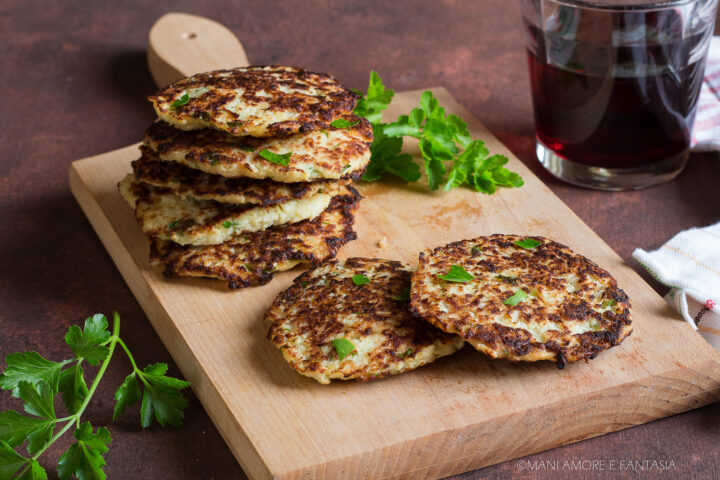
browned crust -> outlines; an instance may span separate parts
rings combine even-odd
[[[353,230],[354,214],[361,196],[353,187],[347,186],[351,194],[335,196],[326,210],[315,219],[279,226],[256,232],[248,232],[238,236],[235,241],[213,246],[181,246],[171,242],[154,240],[151,244],[150,260],[154,263],[165,263],[165,276],[195,276],[217,278],[227,281],[229,288],[236,289],[269,283],[277,272],[276,267],[290,261],[317,264],[336,255],[340,247],[357,238]]]
[[[164,121],[156,121],[146,131],[146,144],[155,146],[156,155],[163,157],[173,153],[182,152],[186,161],[205,171],[213,171],[213,167],[221,167],[235,164],[249,165],[253,162],[268,162],[254,154],[264,149],[269,139],[249,137],[237,137],[211,129],[185,131],[174,128]],[[368,161],[362,163],[361,168],[354,168],[343,174],[343,169],[348,158],[362,158],[367,156],[373,139],[372,127],[367,120],[350,114],[346,114],[341,117],[355,124],[351,128],[341,129],[328,126],[327,130],[338,131],[343,130],[347,135],[347,140],[341,144],[340,148],[322,151],[322,155],[306,158],[302,155],[292,155],[289,166],[272,165],[281,171],[290,171],[300,162],[312,162],[324,170],[337,172],[336,176],[342,179],[357,180],[364,174]],[[312,138],[307,138],[303,143],[304,147],[311,151],[318,148]]]
[[[497,234],[492,236],[460,241],[420,253],[419,266],[414,276],[411,297],[411,309],[416,314],[445,331],[456,333],[471,343],[477,342],[490,348],[490,356],[521,360],[535,352],[550,351],[558,367],[563,368],[567,362],[594,358],[602,351],[617,345],[631,333],[631,301],[609,273],[587,258],[574,252],[566,246],[543,237],[532,236],[543,244],[531,250],[516,247],[514,242],[528,237]],[[448,271],[453,264],[459,265],[478,277],[484,273],[496,274],[510,267],[521,267],[524,273],[516,280],[524,285],[523,290],[528,294],[534,289],[565,289],[559,275],[572,271],[579,277],[580,291],[569,295],[569,299],[556,311],[550,312],[539,302],[523,302],[513,307],[503,303],[518,287],[501,283],[483,283],[480,277],[476,294],[444,298],[454,309],[448,313],[440,311],[435,299],[416,288],[422,277]],[[599,330],[570,335],[558,335],[543,343],[537,342],[527,330],[494,323],[491,317],[505,313],[517,312],[525,323],[551,321],[561,330],[573,322],[594,320],[600,325]],[[608,285],[602,298],[589,300],[590,288],[587,283],[590,275],[601,279]],[[598,307],[605,300],[615,301],[612,311],[597,312]],[[570,337],[577,342],[571,346]],[[506,354],[496,353],[506,349]]]
[[[287,110],[299,113],[297,120],[276,122],[267,124],[267,134],[262,136],[279,136],[319,129],[329,128],[332,121],[352,111],[357,101],[357,96],[329,74],[308,71],[301,68],[272,65],[269,70],[267,66],[255,66],[201,73],[172,83],[162,88],[154,95],[147,97],[150,101],[160,105],[190,89],[202,87],[212,87],[213,92],[191,99],[184,105],[177,107],[173,114],[211,120],[221,113],[231,115],[237,120],[239,116],[228,110],[227,105],[236,98],[234,90],[243,88],[242,101],[251,106],[270,103],[268,111]],[[280,87],[301,88],[303,84],[309,84],[323,92],[323,96],[284,93]],[[242,126],[230,127],[223,121],[213,127],[238,136],[247,135]],[[220,78],[219,74],[230,74]],[[263,91],[267,95],[258,95]]]
[[[143,146],[141,158],[132,162],[133,171],[137,180],[155,187],[168,188],[178,195],[199,198],[210,197],[222,203],[226,198],[241,197],[247,203],[265,206],[271,206],[291,200],[305,198],[321,190],[332,191],[349,182],[349,180],[336,181],[324,180],[313,182],[299,182],[291,183],[277,182],[268,179],[260,180],[241,177],[237,178],[228,178],[203,172],[175,162],[161,162],[152,150]]]
[[[328,261],[298,276],[290,287],[280,293],[264,317],[271,324],[266,337],[282,349],[292,349],[290,335],[303,335],[306,348],[301,359],[286,351],[285,358],[292,367],[304,374],[321,373],[325,370],[323,363],[333,360],[335,353],[327,353],[327,347],[333,339],[352,330],[365,335],[378,331],[382,332],[383,342],[369,354],[368,363],[361,368],[348,368],[348,362],[342,363],[339,370],[328,373],[330,378],[361,381],[376,380],[401,371],[387,371],[389,364],[411,361],[423,348],[439,343],[452,344],[458,337],[442,331],[412,315],[406,301],[398,300],[410,287],[411,271],[408,266],[398,261],[355,257],[342,260]],[[356,285],[350,276],[335,275],[344,270],[371,275],[372,281],[364,285]],[[351,312],[361,315],[362,321],[350,327],[339,318]],[[331,269],[328,275],[316,275],[316,269]],[[290,332],[284,327],[288,323],[292,325]]]

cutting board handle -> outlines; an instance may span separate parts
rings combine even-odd
[[[147,51],[148,63],[153,78],[156,84],[161,87],[181,78],[197,73],[220,69],[249,65],[243,46],[238,39],[228,28],[217,22],[200,16],[175,12],[166,14],[157,20],[150,31]]]

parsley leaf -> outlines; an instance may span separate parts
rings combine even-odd
[[[442,275],[438,275],[436,277],[449,282],[464,283],[469,282],[475,278],[472,274],[468,273],[462,266],[456,265],[452,265],[448,273]]]
[[[61,372],[59,380],[59,390],[62,394],[62,400],[68,410],[71,414],[75,414],[79,409],[88,394],[88,388],[84,378],[84,373],[82,368],[78,362],[69,368]]]
[[[333,120],[330,125],[334,128],[342,129],[351,127],[357,124],[360,121],[356,121],[352,122],[342,118],[338,118],[340,119]]]
[[[379,75],[375,71],[371,71],[367,92],[364,96],[361,91],[353,91],[360,96],[354,110],[355,115],[365,118],[373,124],[382,122],[382,113],[389,105],[394,95],[394,91],[390,89],[385,88]]]
[[[515,245],[522,248],[527,249],[533,249],[543,244],[540,242],[532,238],[525,238],[525,239],[517,241],[514,242]]]
[[[145,383],[141,407],[141,424],[145,428],[151,425],[153,416],[163,427],[167,424],[177,427],[181,426],[184,414],[183,410],[188,406],[188,401],[179,391],[189,386],[189,383],[172,377],[165,376],[168,366],[163,363],[157,363],[144,368],[140,375],[148,383]]]
[[[611,307],[616,303],[614,299],[608,299],[602,302],[602,308],[606,308]]]
[[[70,327],[65,337],[66,342],[74,352],[77,358],[82,358],[92,365],[98,365],[101,361],[105,359],[109,352],[108,348],[101,345],[110,338],[111,334],[107,329],[108,325],[106,317],[101,314],[97,314],[92,317],[86,318],[83,331],[76,325]]]
[[[18,382],[18,389],[19,397],[25,401],[24,408],[26,412],[43,418],[56,419],[55,415],[53,401],[54,392],[48,384],[44,380],[35,385],[25,381]]]
[[[103,427],[98,428],[97,433],[93,433],[93,429],[90,422],[84,422],[74,431],[74,435],[77,440],[60,458],[58,464],[58,475],[60,479],[67,480],[73,475],[82,480],[104,480],[106,476],[104,471],[105,461],[103,454],[108,451],[107,445],[112,441],[109,431]]]
[[[357,274],[352,277],[352,279],[353,283],[357,286],[361,286],[370,283],[370,279],[364,275],[362,274]]]
[[[12,410],[0,412],[0,440],[7,442],[12,448],[23,444],[27,438],[28,441],[28,450],[31,454],[35,452],[45,444],[50,438],[56,422],[52,419],[25,416]]]
[[[226,122],[227,126],[231,128],[241,127],[244,123],[245,122],[239,121],[230,121]]]
[[[284,154],[277,154],[270,151],[266,149],[264,149],[258,153],[260,156],[273,163],[278,164],[284,166],[288,166],[290,162],[290,159],[292,155],[292,151]]]
[[[522,289],[518,289],[512,296],[502,302],[506,305],[515,306],[523,301],[528,298],[528,294]]]
[[[495,192],[498,186],[507,187],[521,187],[524,182],[520,176],[504,167],[509,160],[500,154],[488,157],[489,151],[482,141],[472,139],[466,122],[456,115],[447,113],[430,90],[423,92],[418,106],[407,115],[402,115],[394,122],[386,124],[381,123],[381,110],[387,107],[387,103],[379,102],[380,109],[367,108],[367,104],[377,101],[378,92],[382,92],[383,100],[391,101],[392,96],[384,92],[393,92],[384,88],[378,74],[372,71],[367,95],[359,100],[354,113],[369,120],[373,125],[374,140],[371,146],[371,160],[362,179],[366,181],[376,181],[386,171],[411,183],[420,179],[419,168],[409,154],[401,154],[404,136],[409,136],[419,140],[419,147],[430,190],[437,190],[443,183],[445,191],[465,184],[479,192],[490,194]],[[449,172],[447,182],[444,176]]]
[[[139,401],[141,396],[137,380],[137,374],[134,372],[127,376],[115,393],[114,398],[116,402],[113,414],[113,420],[117,419],[118,416],[123,413],[126,407],[133,405]]]
[[[412,348],[408,348],[407,350],[397,355],[400,358],[404,358],[412,354],[413,353],[413,349]]]
[[[190,98],[188,93],[186,91],[179,99],[173,102],[170,106],[171,109],[175,109],[188,103]]]
[[[338,355],[340,361],[342,361],[351,353],[355,350],[355,346],[348,340],[344,338],[340,338],[332,340],[332,344],[336,351]]]
[[[18,454],[9,444],[4,441],[0,440],[0,478],[5,479],[10,479],[14,478],[16,473],[20,471],[30,460]]]
[[[29,468],[25,472],[18,480],[47,480],[47,474],[43,467],[34,459],[30,459]]]
[[[63,366],[66,362],[58,363],[47,360],[35,352],[27,352],[23,353],[13,353],[6,356],[6,362],[7,366],[0,378],[0,388],[9,390],[13,390],[13,395],[18,397],[18,383],[23,380],[34,384],[42,380],[46,381],[52,388],[57,388],[59,374]]]

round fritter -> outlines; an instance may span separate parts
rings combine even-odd
[[[159,161],[153,152],[145,147],[141,147],[143,152],[141,158],[132,162],[133,172],[138,181],[157,187],[167,188],[177,195],[202,200],[212,200],[224,203],[243,204],[251,204],[270,206],[296,199],[308,198],[316,194],[333,192],[350,182],[347,180],[321,180],[312,182],[282,183],[271,180],[258,180],[246,178],[228,178],[207,173],[187,167],[179,163]]]
[[[527,238],[514,235],[493,235],[454,243],[420,253],[419,266],[412,279],[411,308],[420,317],[447,332],[458,334],[476,348],[494,358],[505,358],[515,361],[552,360],[561,368],[568,362],[593,358],[602,351],[618,344],[631,333],[630,301],[607,271],[563,245],[542,237]],[[450,273],[458,282],[439,278]]]
[[[280,348],[284,358],[295,370],[322,383],[329,383],[331,379],[346,379],[369,380],[414,369],[456,351],[464,344],[458,336],[445,333],[417,319],[409,312],[407,299],[410,283],[411,270],[400,262],[380,259],[351,258],[346,260],[326,262],[296,278],[293,285],[279,295],[264,317],[272,323],[267,337]]]
[[[262,139],[247,137],[237,137],[211,130],[202,130],[186,132],[173,128],[165,122],[156,122],[147,130],[144,145],[157,154],[160,160],[178,162],[192,168],[201,170],[207,173],[229,177],[245,177],[257,179],[270,179],[280,182],[302,182],[326,179],[357,179],[364,173],[370,158],[370,145],[373,139],[372,128],[366,120],[348,114],[347,119],[354,125],[345,129],[332,128],[282,137]],[[266,159],[260,154],[266,151],[280,155],[291,154],[286,165]]]
[[[155,264],[165,264],[165,276],[213,277],[227,281],[230,288],[240,288],[268,283],[278,272],[289,270],[299,263],[317,264],[325,260],[333,258],[342,246],[356,238],[353,228],[354,212],[361,197],[355,189],[348,187],[347,194],[335,196],[326,210],[317,218],[287,225],[272,227],[265,230],[239,235],[220,245],[204,246],[181,246],[171,242],[154,240],[151,245],[151,261]]]
[[[271,137],[328,128],[331,122],[352,111],[357,99],[355,94],[343,86],[333,77],[327,74],[310,72],[297,68],[281,66],[253,66],[203,73],[182,79],[162,88],[154,95],[149,97],[159,118],[182,130],[192,130],[209,128],[227,132],[237,136]]]
[[[177,196],[169,189],[156,187],[136,181],[130,173],[119,185],[120,194],[135,209],[135,215],[145,234],[154,239],[169,240],[182,245],[214,245],[222,243],[243,232],[257,231],[274,226],[292,223],[317,217],[327,208],[333,196],[343,194],[346,187],[327,193],[318,193],[308,198],[296,199],[270,206],[250,205],[238,205],[206,200],[198,200]]]

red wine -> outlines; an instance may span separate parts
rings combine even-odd
[[[553,38],[555,51],[567,52],[568,61],[562,67],[528,52],[529,68],[535,116],[536,134],[540,142],[567,160],[585,165],[612,168],[633,168],[655,163],[687,151],[704,69],[704,58],[677,68],[674,61],[701,39],[688,39],[686,45],[650,45],[627,47],[602,47],[574,42],[570,45],[563,45]],[[535,38],[541,44],[537,50],[539,56],[544,56],[545,39],[539,35]]]

